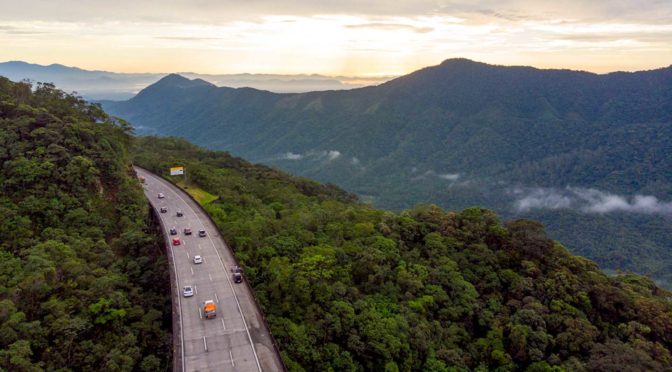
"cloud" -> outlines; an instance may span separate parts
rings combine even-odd
[[[0,14],[0,44],[13,46],[0,49],[0,60],[24,60],[47,64],[55,62],[91,69],[133,72],[156,72],[195,71],[203,73],[226,73],[243,72],[292,74],[303,73],[368,76],[399,75],[455,57],[463,57],[494,64],[578,69],[599,72],[649,69],[669,65],[670,37],[672,33],[672,0],[621,0],[617,2],[569,0],[561,2],[545,2],[526,0],[454,0],[344,1],[272,0],[238,1],[200,0],[197,6],[186,0],[164,0],[159,7],[152,2],[123,0],[113,2],[93,1],[82,7],[81,0],[46,1],[42,0],[25,0],[20,2],[5,1]]]
[[[394,23],[386,23],[374,22],[372,23],[366,23],[358,24],[346,25],[346,28],[364,28],[384,30],[406,30],[418,33],[426,33],[430,32],[435,29],[431,27],[420,27],[406,24]]]
[[[327,156],[330,161],[334,160],[340,157],[341,155],[340,151],[335,150],[331,150],[327,152]]]
[[[629,200],[624,197],[608,193],[593,189],[570,189],[581,199],[587,203],[582,209],[588,212],[601,213],[606,213],[619,211],[650,214],[672,214],[672,202],[663,202],[654,196],[636,195]]]
[[[186,36],[159,36],[154,38],[158,39],[165,40],[188,41],[203,41],[222,40],[222,38],[218,37],[206,37]]]
[[[302,154],[288,152],[278,155],[277,159],[286,160],[304,160],[302,159],[311,160],[321,160],[332,161],[342,156],[341,152],[337,150],[312,150]]]
[[[410,179],[414,181],[427,179],[432,178],[432,179],[437,178],[443,180],[450,181],[449,187],[460,186],[465,186],[469,184],[469,181],[455,182],[462,177],[459,173],[446,173],[440,174],[435,171],[430,169],[421,174],[417,174],[418,170],[416,167],[413,167],[410,172],[415,175]]]
[[[544,189],[540,188],[531,190],[529,193],[515,202],[516,209],[519,211],[528,211],[534,209],[565,209],[570,208],[572,204],[572,200],[571,198],[560,193],[553,189]]]
[[[438,177],[442,179],[453,181],[455,181],[460,178],[460,174],[455,173],[455,174],[448,173],[446,174],[439,174]]]
[[[563,189],[549,188],[530,188],[526,189],[518,188],[511,191],[517,198],[513,205],[520,213],[536,209],[573,209],[587,213],[595,213],[602,214],[616,212],[668,215],[672,215],[672,202],[664,202],[654,196],[646,195],[636,195],[629,197],[614,194],[591,188],[567,187]]]
[[[300,160],[304,158],[304,155],[300,154],[296,154],[292,152],[288,152],[283,154],[278,158],[288,160]]]
[[[351,162],[351,164],[355,165],[359,165],[360,164],[360,160],[356,157],[352,157]]]

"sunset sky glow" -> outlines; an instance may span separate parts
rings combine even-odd
[[[72,0],[54,1],[28,0],[20,2],[0,0],[0,61],[19,60],[43,64],[59,63],[83,68],[124,72],[274,73],[285,74],[312,73],[354,76],[387,76],[404,74],[425,66],[434,65],[448,58],[462,57],[488,63],[506,65],[529,65],[541,68],[565,68],[600,72],[641,70],[669,66],[672,62],[672,1],[644,0],[542,2],[533,0],[475,1],[408,0],[390,1],[257,0],[251,1],[201,0],[197,1],[171,0],[156,2],[121,0],[112,2]]]

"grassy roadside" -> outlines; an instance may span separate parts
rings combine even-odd
[[[219,198],[217,196],[209,193],[201,188],[197,185],[193,183],[189,182],[185,182],[184,179],[176,177],[171,177],[173,182],[182,189],[189,193],[193,197],[198,201],[200,205],[204,206]]]

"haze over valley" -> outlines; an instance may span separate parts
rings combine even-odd
[[[169,74],[163,73],[118,73],[106,71],[94,71],[54,64],[48,66],[18,61],[0,62],[0,75],[16,81],[27,79],[37,82],[50,82],[69,92],[76,92],[88,100],[123,100],[131,98],[147,86],[154,83]],[[377,84],[390,79],[392,77],[352,77],[338,76],[334,77],[315,74],[289,75],[277,74],[204,74],[184,72],[179,74],[192,79],[202,79],[218,86],[236,87],[249,87],[281,93],[291,93],[312,91],[349,89]]]

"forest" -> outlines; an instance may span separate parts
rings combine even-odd
[[[14,83],[0,76],[0,251],[0,371],[164,371],[169,369],[172,357],[170,286],[167,261],[151,224],[146,200],[131,168],[127,147],[132,141],[128,126],[107,116],[101,108],[57,89],[51,84]]]
[[[373,208],[338,188],[290,176],[265,166],[254,165],[223,152],[207,151],[176,138],[138,137],[131,146],[133,162],[168,178],[168,167],[177,164],[187,166],[190,182],[217,197],[204,205],[232,247],[258,297],[289,371],[633,371],[672,370],[672,294],[656,286],[650,279],[625,272],[613,277],[605,275],[593,261],[570,254],[561,244],[548,238],[541,223],[525,219],[503,221],[493,212],[479,207],[450,212],[433,205],[421,205],[398,214]]]
[[[597,74],[566,70],[542,70],[529,67],[496,66],[462,59],[449,59],[436,66],[428,67],[380,85],[354,90],[280,94],[246,88],[216,87],[201,80],[171,75],[144,89],[127,102],[105,103],[106,110],[131,122],[139,133],[181,137],[206,148],[229,151],[250,161],[277,167],[289,173],[336,184],[381,208],[400,211],[421,203],[431,203],[453,211],[475,206],[487,207],[508,218],[527,218],[543,222],[550,237],[562,242],[571,252],[594,260],[603,268],[641,273],[672,289],[672,215],[670,208],[672,193],[672,67],[629,73]],[[656,197],[664,207],[617,210],[600,213],[591,212],[580,200],[566,206],[546,202],[526,210],[518,208],[517,202],[537,189],[561,189],[568,188],[595,189],[631,201],[638,196]]]
[[[555,371],[672,370],[672,295],[644,277],[625,273],[609,277],[592,261],[572,255],[560,244],[548,238],[541,224],[527,219],[504,221],[491,211],[479,207],[450,212],[433,205],[423,205],[398,213],[376,209],[339,188],[296,177],[219,152],[207,151],[176,138],[133,137],[131,127],[78,97],[66,94],[50,84],[13,83],[0,77],[0,287],[0,371],[157,371],[170,369],[172,339],[168,267],[158,236],[153,230],[146,201],[130,165],[140,165],[166,177],[169,165],[181,164],[188,168],[189,182],[216,196],[204,206],[231,245],[257,295],[289,371]]]

